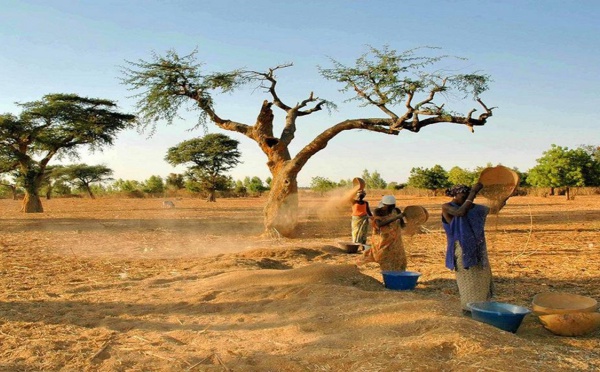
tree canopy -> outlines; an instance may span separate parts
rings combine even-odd
[[[600,163],[595,159],[593,151],[590,151],[590,147],[581,146],[575,149],[570,149],[552,144],[550,149],[544,152],[542,156],[537,159],[537,165],[530,170],[526,180],[531,186],[555,188],[560,187],[600,186]]]
[[[238,150],[239,141],[230,138],[223,134],[214,133],[216,134],[209,134],[203,137],[184,141],[177,145],[168,149],[165,159],[168,163],[174,166],[182,164],[187,164],[189,169],[188,176],[195,178],[209,191],[209,201],[215,201],[214,191],[221,189],[223,184],[229,183],[223,179],[224,173],[239,164],[240,160],[241,154]]]
[[[134,115],[122,113],[116,110],[116,104],[111,100],[81,97],[74,94],[48,94],[38,101],[19,104],[23,109],[19,117],[9,114],[0,115],[0,144],[2,160],[0,162],[5,168],[18,170],[23,180],[25,192],[23,212],[43,212],[38,193],[44,176],[45,169],[52,158],[66,156],[77,157],[80,147],[86,146],[93,151],[112,144],[118,132],[132,126],[135,119]]]
[[[470,186],[474,184],[477,180],[480,172],[475,171],[471,171],[457,166],[453,166],[447,174],[449,183],[453,185],[457,185],[461,184]]]
[[[443,167],[439,165],[436,165],[431,168],[416,167],[411,169],[410,175],[407,184],[411,187],[428,189],[429,190],[435,190],[448,187],[450,183],[448,179],[448,174]]]
[[[158,195],[163,193],[165,189],[165,183],[161,177],[157,175],[151,175],[147,180],[142,183],[141,187],[142,191],[148,194],[154,195]]]
[[[73,164],[63,167],[59,172],[66,177],[74,186],[87,192],[90,198],[94,199],[95,197],[90,186],[94,183],[100,183],[105,181],[112,180],[113,170],[104,165]]]
[[[384,189],[388,186],[387,185],[386,181],[384,181],[379,172],[375,171],[371,173],[366,169],[363,172],[361,177],[365,182],[366,187],[372,189]]]
[[[252,177],[245,177],[243,181],[243,186],[245,187],[246,191],[254,195],[260,195],[264,192],[268,190],[268,187],[265,186],[260,178],[256,176]]]

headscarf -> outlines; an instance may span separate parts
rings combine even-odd
[[[466,194],[470,193],[471,189],[472,188],[468,186],[463,184],[459,184],[447,189],[446,188],[445,194],[448,196],[453,197],[461,193],[466,193]]]
[[[382,197],[381,203],[384,205],[394,205],[396,204],[396,200],[394,196],[392,195],[386,195]]]

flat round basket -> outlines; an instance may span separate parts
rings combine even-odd
[[[519,175],[514,171],[502,165],[497,165],[499,166],[486,168],[480,173],[479,182],[484,185],[479,194],[490,200],[492,204],[493,210],[499,208],[514,192],[519,183]]]
[[[406,221],[406,225],[403,230],[402,233],[406,235],[413,235],[419,232],[419,228],[427,221],[429,217],[429,213],[424,207],[416,205],[412,205],[404,208],[403,212],[405,216]]]
[[[357,190],[363,190],[365,186],[365,181],[361,178],[356,177],[356,178],[353,179],[353,189]]]

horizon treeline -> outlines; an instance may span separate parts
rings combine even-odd
[[[105,166],[88,166],[84,164],[50,167],[41,190],[48,200],[53,197],[79,197],[86,195],[93,197],[168,197],[179,196],[204,197],[208,191],[202,182],[189,172],[183,174],[171,173],[165,177],[154,175],[143,181],[109,178],[113,171]],[[550,149],[544,152],[534,167],[526,171],[520,171],[517,167],[512,167],[520,176],[519,189],[534,188],[547,190],[546,194],[553,195],[555,189],[578,187],[600,187],[600,146],[590,145],[582,145],[573,149],[552,144]],[[480,173],[484,168],[500,164],[488,164],[470,169],[454,166],[448,170],[437,164],[429,168],[419,167],[412,168],[406,182],[399,182],[392,180],[384,180],[377,170],[371,171],[365,169],[360,176],[365,180],[367,189],[392,190],[421,190],[436,195],[438,191],[457,184],[471,185],[476,182]],[[262,179],[257,176],[247,176],[241,180],[235,180],[229,176],[225,176],[218,184],[217,197],[257,197],[270,190],[271,178]],[[310,185],[300,189],[308,189],[321,194],[340,188],[351,188],[353,177],[336,181],[320,176],[316,176],[311,179]],[[2,177],[0,181],[0,198],[20,199],[23,194],[19,180]]]

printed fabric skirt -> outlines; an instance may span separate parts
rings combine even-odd
[[[366,216],[352,216],[351,229],[352,227],[352,241],[356,243],[367,244],[367,239],[369,228],[369,215]]]
[[[459,242],[455,241],[456,279],[459,291],[462,309],[468,311],[467,304],[470,302],[476,302],[489,301],[493,294],[492,274],[490,265],[485,266],[481,265],[472,266],[467,269],[464,269],[462,257],[462,249]]]
[[[380,234],[372,234],[372,248],[364,253],[364,262],[375,262],[379,263],[381,271],[405,271],[407,266],[407,258],[403,243],[399,224],[394,229],[387,229]]]

